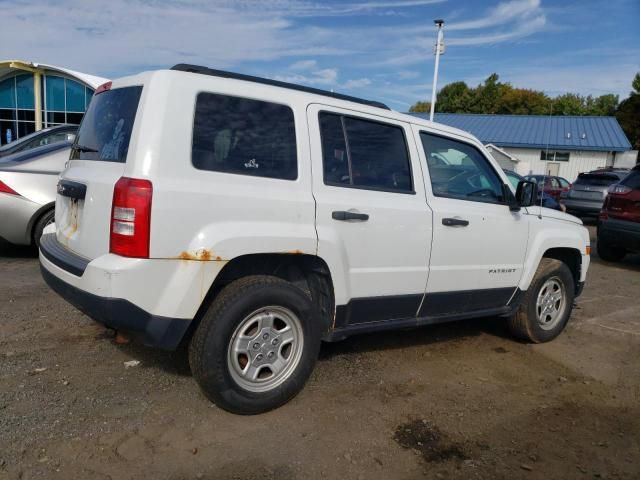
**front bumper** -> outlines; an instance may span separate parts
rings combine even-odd
[[[611,218],[598,220],[597,235],[598,241],[603,241],[612,246],[622,248],[636,252],[640,251],[640,223]]]
[[[44,234],[41,240],[40,263],[43,278],[52,289],[88,316],[111,328],[125,332],[148,346],[171,350],[176,348],[187,331],[215,277],[226,262],[168,259],[144,259],[128,258],[107,254],[90,261],[70,251],[56,239],[55,234]]]
[[[27,245],[31,244],[30,221],[42,206],[21,196],[3,193],[0,193],[0,236],[9,242],[14,244]]]

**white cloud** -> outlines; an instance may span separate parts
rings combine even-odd
[[[513,30],[468,37],[455,37],[446,42],[447,45],[456,46],[483,45],[499,43],[528,36],[542,29],[546,24],[546,20],[545,16],[541,15],[526,22],[518,25]]]
[[[302,74],[300,73],[291,75],[275,76],[274,79],[285,82],[310,85],[329,86],[336,84],[338,76],[338,70],[334,68],[328,68],[311,72],[308,74]]]
[[[372,83],[370,79],[366,78],[361,78],[357,79],[351,79],[346,82],[343,86],[343,88],[348,89],[353,89],[362,88],[368,86]]]
[[[290,65],[289,68],[291,70],[302,71],[306,71],[311,70],[317,68],[317,61],[315,60],[300,60]]]
[[[497,6],[489,10],[487,15],[478,19],[453,23],[445,27],[450,31],[476,29],[485,28],[502,24],[510,20],[515,19],[525,18],[540,12],[540,0],[513,0],[498,4]]]

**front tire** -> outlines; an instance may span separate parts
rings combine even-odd
[[[554,339],[564,330],[572,311],[575,294],[575,286],[573,276],[567,265],[559,260],[550,258],[542,258],[533,280],[522,301],[517,311],[509,320],[509,327],[513,335],[522,340],[535,343],[543,343]]]
[[[189,352],[189,360],[194,377],[207,397],[222,408],[233,413],[246,414],[257,414],[279,407],[299,393],[312,372],[319,352],[321,340],[320,322],[309,295],[289,282],[273,276],[255,275],[237,280],[226,286],[217,296],[204,315],[191,341]]]

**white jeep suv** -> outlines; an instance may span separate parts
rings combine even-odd
[[[58,185],[55,222],[41,239],[40,258],[43,277],[57,293],[99,322],[158,348],[173,349],[188,341],[191,368],[204,393],[220,407],[236,413],[259,413],[282,405],[300,391],[312,371],[322,341],[338,340],[357,333],[411,327],[474,317],[504,316],[517,338],[535,342],[550,341],[564,329],[588,271],[590,246],[588,232],[575,217],[533,205],[535,185],[522,181],[514,194],[504,173],[477,139],[465,132],[389,110],[381,104],[324,91],[190,65],[178,65],[169,70],[149,72],[109,82],[95,92]]]

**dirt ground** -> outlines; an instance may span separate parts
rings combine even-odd
[[[555,341],[540,346],[511,341],[500,319],[487,319],[351,338],[341,343],[324,345],[316,370],[303,392],[288,405],[267,414],[247,418],[229,414],[208,403],[191,377],[184,352],[166,353],[131,344],[119,345],[101,328],[50,291],[40,277],[37,259],[31,250],[0,245],[0,479],[37,478],[74,479],[357,479],[478,478],[539,479],[640,479],[640,256],[629,257],[620,264],[605,264],[594,255],[587,285],[566,331]],[[139,366],[124,367],[129,360],[139,360]]]

